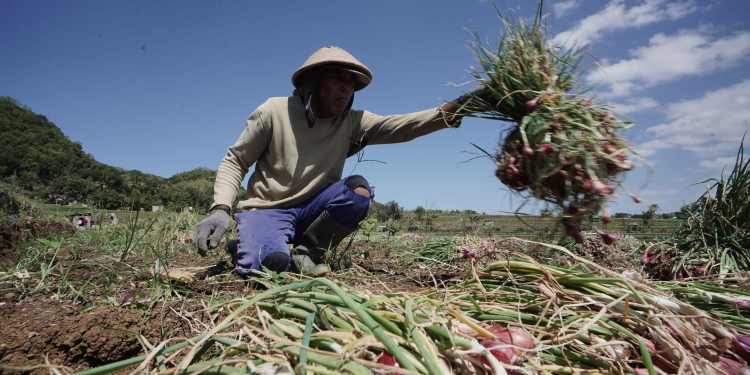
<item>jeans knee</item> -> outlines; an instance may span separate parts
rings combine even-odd
[[[287,250],[282,251],[275,251],[261,257],[261,266],[275,272],[283,272],[288,270],[291,263],[291,253]]]
[[[345,183],[348,187],[356,193],[360,195],[364,196],[368,198],[372,198],[373,194],[373,190],[369,183],[363,176],[359,175],[353,175],[346,178]],[[362,194],[356,191],[359,188],[363,188],[367,190],[367,195]]]
[[[259,250],[259,254],[258,259],[261,265],[270,268],[274,271],[282,271],[286,270],[286,267],[291,258],[289,249],[287,244],[263,244]],[[284,268],[282,269],[275,269],[277,268]]]
[[[358,216],[362,218],[367,215],[371,204],[371,198],[362,196],[364,199],[354,201],[353,206],[352,204],[352,209],[354,216]],[[354,193],[358,195],[360,194]]]
[[[348,227],[356,227],[360,221],[366,217],[371,204],[371,198],[358,194],[352,190],[349,193],[349,198],[347,204],[327,209],[332,218],[341,224]]]
[[[270,241],[266,243],[262,241],[253,243],[243,243],[240,241],[238,248],[235,268],[238,273],[245,276],[251,270],[260,270],[262,266],[278,272],[286,271],[291,260],[291,256],[288,247],[287,243],[277,243],[277,241]]]

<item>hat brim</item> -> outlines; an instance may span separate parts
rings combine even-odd
[[[364,72],[357,66],[347,62],[329,61],[324,61],[322,62],[308,65],[296,71],[292,78],[293,85],[297,88],[301,86],[305,74],[327,66],[334,67],[346,71],[351,72],[353,75],[355,83],[355,91],[361,90],[370,84],[372,78],[369,72]]]

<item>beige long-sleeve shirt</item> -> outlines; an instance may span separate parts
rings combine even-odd
[[[250,167],[255,163],[255,169],[248,183],[247,196],[238,202],[236,209],[241,210],[257,208],[280,208],[294,206],[311,198],[323,188],[341,179],[346,158],[367,145],[405,142],[426,134],[448,127],[438,107],[410,114],[382,116],[365,111],[351,110],[343,118],[329,119],[318,119],[312,129],[308,126],[302,101],[296,96],[270,98],[254,111],[246,121],[245,127],[237,140],[229,149],[219,166],[214,187],[214,201],[212,207],[222,204],[231,207],[237,196],[240,185]]]

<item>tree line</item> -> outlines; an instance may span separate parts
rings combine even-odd
[[[74,202],[86,203],[100,208],[111,209],[125,208],[136,209],[148,209],[156,205],[176,209],[189,206],[205,210],[211,204],[215,171],[203,168],[195,169],[166,178],[133,170],[126,170],[101,163],[85,152],[80,144],[72,141],[52,122],[45,117],[18,103],[10,97],[0,97],[0,180],[17,186],[33,198],[62,204]]]

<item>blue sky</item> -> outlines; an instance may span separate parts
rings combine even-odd
[[[461,94],[465,88],[453,85],[470,80],[468,69],[476,63],[467,46],[473,30],[493,45],[501,29],[491,1],[276,2],[266,1],[59,1],[55,2],[5,0],[0,6],[0,95],[9,95],[49,118],[99,161],[128,169],[136,169],[166,177],[201,166],[215,169],[229,144],[239,135],[245,118],[268,97],[291,94],[290,74],[319,46],[335,44],[348,50],[373,69],[374,82],[356,96],[355,107],[382,114],[403,113],[429,108]],[[750,129],[750,25],[746,22],[750,1],[643,0],[639,1],[547,0],[545,9],[550,38],[554,43],[587,45],[590,57],[581,74],[581,85],[592,87],[598,101],[611,104],[636,124],[624,135],[647,161],[629,174],[609,210],[639,212],[652,202],[669,212],[695,199],[704,188],[693,183],[719,174],[724,165],[731,164],[743,133]],[[488,212],[513,211],[523,200],[507,191],[494,176],[494,167],[487,159],[468,162],[473,142],[492,150],[506,124],[467,118],[460,129],[447,129],[404,144],[367,147],[365,157],[387,163],[349,161],[344,173],[363,173],[375,187],[378,201],[394,200],[407,208],[470,209]],[[504,0],[493,3],[508,16],[533,16],[535,2]],[[641,195],[646,203],[634,205],[625,191]],[[542,206],[530,204],[525,207],[535,211]]]

